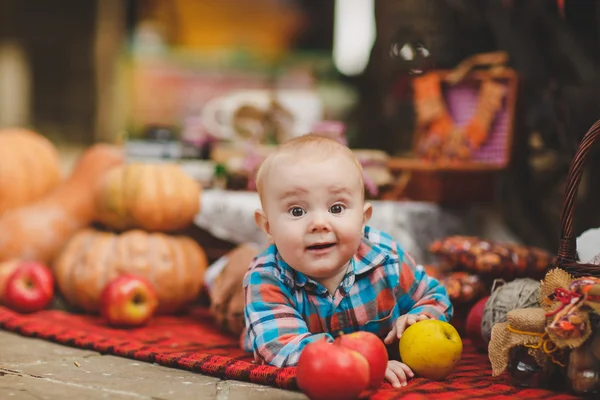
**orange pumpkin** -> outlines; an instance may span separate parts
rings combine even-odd
[[[0,217],[0,261],[12,259],[27,259],[50,263],[66,242],[77,232],[91,223],[95,214],[93,201],[95,194],[95,188],[103,175],[113,167],[123,162],[123,153],[120,148],[105,144],[96,144],[85,150],[77,161],[69,178],[61,183],[51,192],[33,202],[5,212]]]
[[[109,172],[100,186],[96,197],[97,221],[112,229],[123,230],[135,228],[139,228],[151,231],[171,231],[183,228],[191,224],[200,207],[201,185],[186,174],[177,164],[168,164],[133,163],[113,169]]]
[[[6,211],[28,203],[41,197],[53,189],[61,180],[62,176],[58,151],[49,140],[35,132],[20,128],[0,129],[0,214]]]
[[[163,313],[175,312],[197,299],[204,283],[204,275],[207,265],[207,258],[202,248],[191,238],[184,236],[172,236],[161,233],[150,233],[140,230],[131,230],[120,234],[100,231],[88,228],[77,233],[68,243],[57,259],[54,268],[56,280],[60,291],[69,303],[88,312],[98,312],[101,291],[109,281],[123,274],[130,273],[147,278],[154,286],[159,299],[158,312]]]

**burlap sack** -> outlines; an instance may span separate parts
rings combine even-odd
[[[545,332],[546,321],[544,308],[524,308],[510,311],[507,315],[507,322],[495,324],[492,329],[491,339],[488,349],[493,372],[493,376],[497,376],[504,372],[508,365],[510,352],[512,348],[522,345],[537,345],[542,342],[542,337]],[[539,366],[543,368],[547,363],[549,358],[540,347],[539,349],[530,348],[529,352],[535,359]],[[524,333],[514,333],[515,330]],[[513,331],[509,330],[511,327]]]
[[[558,268],[554,268],[548,272],[541,282],[539,294],[539,303],[547,314],[555,310],[561,306],[561,302],[551,301],[547,298],[558,288],[568,290],[573,277],[567,272]]]

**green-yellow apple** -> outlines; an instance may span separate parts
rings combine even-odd
[[[153,315],[158,305],[158,297],[152,284],[146,279],[142,277],[130,274],[126,274],[118,277],[107,284],[103,290],[100,297],[100,313],[105,318],[109,325],[120,327],[135,327],[140,326],[148,322]]]
[[[399,344],[399,349],[402,362],[409,366],[415,374],[433,380],[442,380],[452,372],[457,364],[460,360],[462,353],[462,341],[460,336],[456,330],[451,324],[438,320],[424,320],[417,322],[406,329],[401,337]]]

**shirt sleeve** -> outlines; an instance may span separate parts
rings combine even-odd
[[[426,274],[425,269],[421,266],[417,266],[412,257],[398,246],[397,250],[400,257],[399,272],[399,284],[404,294],[397,300],[400,307],[401,314],[407,313],[412,314],[424,314],[432,318],[448,322],[453,314],[453,307],[446,289],[438,280]]]
[[[244,280],[245,304],[245,319],[250,343],[257,361],[279,367],[293,366],[297,364],[301,351],[309,343],[324,339],[330,342],[334,340],[332,336],[326,333],[312,334],[309,330],[303,318],[295,308],[291,292],[278,277],[268,268],[263,269],[259,268],[251,268]]]

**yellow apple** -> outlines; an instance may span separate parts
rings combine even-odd
[[[451,373],[461,358],[462,350],[462,341],[460,336],[456,330],[451,324],[438,320],[422,320],[408,327],[404,332],[399,342],[399,349],[402,362],[409,366],[415,374],[433,380],[442,380]]]

